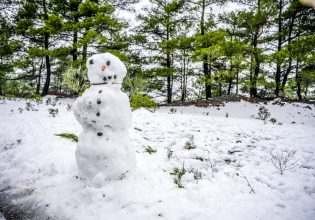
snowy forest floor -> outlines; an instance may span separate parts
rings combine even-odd
[[[130,177],[116,182],[110,182],[101,188],[88,187],[77,175],[77,169],[74,155],[76,143],[53,134],[72,133],[79,135],[81,128],[75,119],[70,108],[74,100],[68,99],[53,100],[47,104],[47,96],[42,103],[31,102],[24,100],[0,100],[0,201],[0,212],[7,210],[4,206],[19,207],[28,219],[67,219],[71,220],[128,219],[205,219],[226,220],[235,219],[310,220],[315,219],[315,106],[301,103],[286,103],[282,106],[273,102],[256,104],[243,101],[226,103],[225,106],[204,108],[191,106],[179,107],[161,107],[153,113],[144,109],[133,111],[133,127],[130,131],[130,139],[137,152],[137,172]],[[287,163],[292,166],[281,175],[272,162],[272,156],[278,153],[284,156],[293,153]],[[271,113],[267,123],[257,119],[259,106],[265,106]],[[270,118],[275,118],[278,122],[270,123]]]

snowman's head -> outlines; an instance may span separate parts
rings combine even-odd
[[[101,54],[96,54],[88,58],[86,65],[87,65],[87,70],[88,78],[89,80],[92,85],[103,84],[121,84],[123,80],[127,73],[127,71],[126,67],[119,58],[109,53],[103,53]]]

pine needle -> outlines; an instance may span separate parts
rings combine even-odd
[[[64,138],[71,139],[73,143],[74,142],[78,142],[78,138],[75,134],[67,133],[63,133],[59,134],[55,134],[55,136],[59,136]]]

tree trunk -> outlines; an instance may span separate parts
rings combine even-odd
[[[285,73],[283,77],[283,79],[281,87],[281,91],[283,94],[284,96],[284,90],[288,77],[289,73],[290,74],[292,67],[292,59],[291,54],[289,58],[289,63]]]
[[[206,100],[207,100],[212,97],[212,92],[211,83],[208,81],[211,79],[211,75],[208,67],[209,67],[206,60],[209,58],[206,56],[204,56],[203,67],[205,78],[205,86]]]
[[[50,58],[48,54],[45,55],[46,71],[46,80],[44,85],[43,90],[41,95],[44,96],[48,94],[50,84],[51,72]],[[44,41],[46,53],[48,52],[49,48],[49,40],[50,36],[48,32],[45,32],[44,37]],[[44,19],[48,19],[46,3],[46,0],[43,0],[44,15]]]
[[[252,85],[251,94],[253,97],[257,97],[257,81],[259,73],[260,68],[260,64],[258,59],[255,59],[255,63],[256,61],[257,63],[254,70],[253,81]]]
[[[172,79],[171,74],[168,74],[167,79],[167,102],[168,104],[172,103],[172,88],[171,84]],[[166,56],[166,66],[168,70],[170,70],[171,64],[171,60],[170,51],[167,51]],[[170,37],[169,35],[170,35],[169,31],[169,27],[167,25],[167,29],[166,32],[167,30],[166,36],[167,34],[167,38],[166,40],[168,41]]]
[[[83,67],[84,66],[87,59],[87,44],[85,43],[83,44],[82,53],[82,65],[81,63],[82,67],[82,69],[85,69],[85,67]]]
[[[74,62],[77,61],[77,47],[78,33],[79,32],[75,31],[73,33],[73,41],[72,46],[73,48],[71,52],[72,54],[73,60]]]
[[[306,85],[305,87],[304,96],[307,100],[308,91],[309,85]]]
[[[256,31],[254,38],[253,44],[254,48],[254,62],[255,62],[253,75],[252,76],[251,81],[250,96],[253,97],[257,97],[257,80],[259,75],[260,69],[260,62],[259,58],[257,45],[258,37],[258,31]]]
[[[292,69],[292,54],[291,49],[292,31],[295,18],[295,15],[294,15],[291,20],[289,27],[288,40],[289,59],[289,63],[286,71],[283,78],[281,89],[281,90],[284,95],[284,89],[287,82],[288,76],[290,73]]]
[[[212,97],[211,86],[211,85],[209,82],[211,75],[209,71],[208,64],[208,57],[209,56],[205,55],[203,57],[203,70],[205,78],[205,86],[206,100],[207,100]],[[202,3],[202,7],[200,25],[200,34],[203,35],[205,34],[205,16],[206,0],[203,0]],[[204,47],[205,47],[204,43],[203,46]]]
[[[41,84],[41,76],[43,63],[43,59],[42,57],[41,62],[39,69],[37,81],[36,90],[36,94],[38,94],[39,96]]]
[[[182,91],[181,98],[181,102],[184,103],[186,98],[186,62],[185,51],[184,49],[183,64],[183,69],[182,84]]]
[[[228,93],[226,94],[230,95],[231,94],[231,90],[233,79],[231,78],[229,78],[229,80]]]
[[[167,77],[167,103],[172,103],[172,94],[171,79],[171,75],[170,73]],[[171,64],[169,63],[171,63],[170,59],[170,55],[168,52],[167,57],[167,68],[170,68]]]
[[[231,91],[233,79],[232,77],[229,77],[229,81],[228,90],[227,94],[230,95],[231,93]],[[232,73],[232,68],[233,70],[232,66],[232,62],[230,62],[230,73]]]
[[[296,93],[297,91],[297,95],[300,101],[302,99],[301,90],[300,79],[299,72],[298,68],[299,70],[299,62],[297,59],[296,68],[296,77],[297,89]]]
[[[73,30],[73,35],[72,50],[71,52],[74,63],[75,63],[76,60],[77,62],[78,56],[78,51],[77,47],[78,47],[77,43],[78,39],[78,31],[76,26]],[[72,11],[73,13],[77,13],[79,5],[80,4],[75,4]],[[75,15],[74,20],[75,25],[77,25],[79,21],[79,16],[77,15]]]
[[[260,62],[258,48],[258,41],[260,25],[259,27],[256,27],[253,37],[252,45],[254,49],[254,52],[252,62],[254,61],[255,62],[254,71],[251,77],[250,90],[250,96],[253,97],[257,97],[257,80],[259,75],[260,69]],[[257,6],[258,4],[257,13],[260,13],[260,0],[258,0]]]
[[[238,95],[239,87],[239,73],[237,70],[236,77],[236,95]]]
[[[254,56],[255,55],[251,54],[250,59],[249,79],[249,93],[250,97],[253,97],[252,90],[253,84],[252,86],[253,82],[253,72]]]
[[[282,0],[279,0],[279,6],[278,23],[278,44],[277,51],[279,52],[282,48],[282,12],[283,4]],[[276,74],[275,79],[276,85],[275,94],[277,98],[279,95],[281,79],[281,67],[280,60],[278,57],[277,59]]]

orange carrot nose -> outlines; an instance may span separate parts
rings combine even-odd
[[[107,66],[102,66],[101,69],[103,71],[105,71],[106,67]]]

